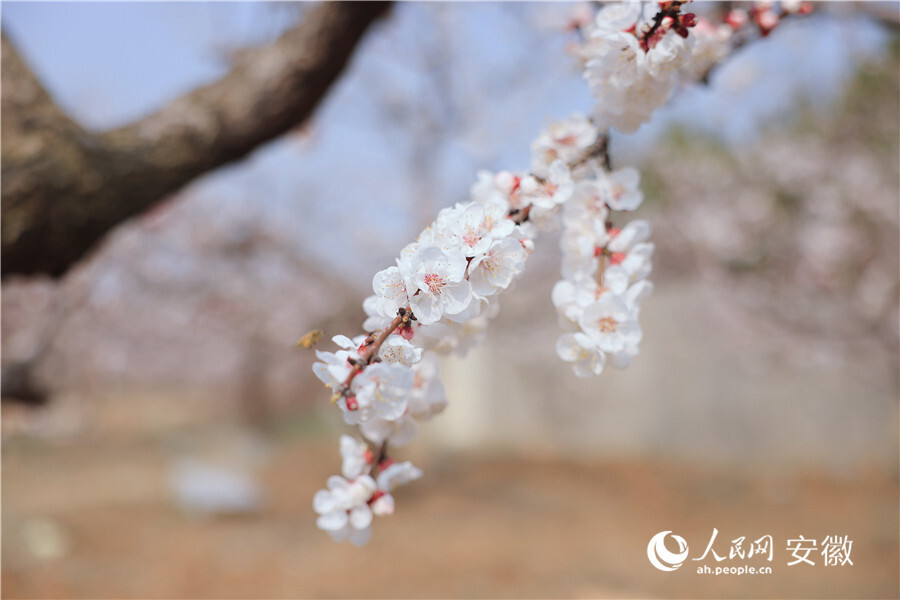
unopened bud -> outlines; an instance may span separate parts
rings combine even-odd
[[[733,9],[725,16],[725,23],[727,24],[735,30],[739,29],[748,23],[748,16],[746,10],[742,9]]]
[[[779,17],[772,9],[759,12],[756,16],[756,21],[762,36],[768,35],[779,23]]]

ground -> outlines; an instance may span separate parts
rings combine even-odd
[[[409,451],[426,472],[425,478],[398,491],[396,515],[375,520],[373,541],[363,549],[333,542],[316,528],[310,497],[338,467],[335,433],[299,429],[272,435],[257,470],[268,496],[263,510],[253,515],[221,517],[186,515],[175,507],[166,483],[176,443],[161,435],[77,436],[59,441],[7,434],[3,450],[3,598],[216,597],[378,598],[673,597],[898,598],[898,480],[875,471],[836,478],[823,475],[753,471],[626,460],[590,460],[413,449]],[[700,557],[715,528],[720,532],[712,549],[725,555],[733,538],[773,535],[773,562],[745,559],[708,560],[710,566],[772,565],[772,575],[700,575],[696,567],[707,562],[689,560],[677,572],[658,572],[647,560],[647,543],[656,532],[671,530],[688,540],[691,558]],[[787,538],[848,535],[853,566],[824,566],[819,552],[809,555],[817,564],[788,566]]]

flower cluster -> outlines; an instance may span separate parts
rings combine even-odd
[[[613,127],[625,133],[634,132],[647,121],[655,110],[667,102],[679,85],[705,79],[711,69],[735,48],[747,42],[751,24],[760,36],[767,36],[786,16],[809,13],[812,9],[811,2],[787,1],[776,2],[766,0],[753,3],[749,10],[738,8],[730,10],[719,23],[681,11],[686,2],[668,1],[654,3],[632,2],[610,3],[598,12],[595,19],[582,25],[581,30],[584,40],[575,53],[584,62],[584,77],[598,100],[592,115],[595,124],[604,129]],[[647,5],[658,4],[657,12],[647,11]]]
[[[682,14],[680,10],[684,2],[661,2],[659,11],[649,19],[644,17],[644,3],[624,2],[608,5],[599,11],[595,19],[583,28],[585,40],[577,53],[584,62],[584,77],[598,101],[593,113],[595,124],[602,128],[614,127],[625,133],[636,131],[640,125],[648,120],[651,114],[668,100],[679,82],[679,72],[691,59],[694,40],[688,30],[697,23],[693,13]]]
[[[638,187],[639,173],[631,167],[610,172],[596,164],[590,174],[579,182],[572,200],[565,206],[562,219],[564,228],[560,244],[563,254],[561,273],[563,277],[553,288],[552,300],[557,309],[561,325],[567,330],[557,341],[557,352],[562,360],[572,363],[575,374],[580,377],[600,374],[607,363],[619,368],[627,367],[637,352],[642,333],[637,320],[641,302],[652,292],[652,284],[646,279],[650,272],[654,245],[648,242],[650,227],[646,221],[636,219],[619,229],[612,226],[611,211],[632,211],[641,204],[643,197]]]
[[[394,507],[389,488],[419,477],[421,471],[404,462],[407,476],[389,478],[396,468],[387,457],[387,447],[406,444],[416,435],[419,423],[442,411],[447,404],[434,352],[464,351],[480,338],[488,319],[499,311],[495,296],[523,272],[526,259],[533,249],[533,237],[572,195],[575,185],[564,158],[557,156],[531,173],[481,172],[471,191],[471,200],[442,210],[435,221],[401,251],[394,265],[376,273],[372,283],[374,294],[364,301],[366,334],[353,339],[338,335],[332,339],[341,349],[334,352],[318,351],[314,372],[333,391],[332,400],[341,408],[346,424],[357,425],[368,445],[343,437],[344,475],[329,478],[328,488],[318,493],[313,506],[320,515],[318,525],[336,538],[363,544],[368,538],[372,515],[390,514]]]
[[[578,115],[552,125],[535,140],[530,172],[479,172],[468,202],[441,210],[436,220],[400,252],[395,264],[375,274],[372,284],[374,294],[362,303],[367,316],[363,328],[370,332],[352,339],[339,335],[332,339],[340,349],[334,352],[318,351],[314,372],[333,392],[332,399],[341,408],[345,423],[357,426],[367,445],[345,436],[341,443],[345,463],[343,477],[333,476],[314,502],[320,526],[336,538],[361,543],[368,539],[372,515],[390,514],[394,506],[381,479],[394,468],[387,457],[387,447],[406,444],[416,435],[419,423],[442,411],[447,403],[438,375],[435,352],[464,352],[483,335],[488,319],[498,312],[497,293],[508,288],[521,273],[539,232],[575,220],[603,232],[601,238],[591,238],[591,253],[599,243],[615,254],[616,265],[610,266],[605,284],[636,307],[638,285],[629,285],[649,271],[636,263],[645,250],[644,237],[627,229],[617,236],[606,228],[607,209],[632,210],[641,203],[636,171],[629,169],[604,175],[606,135],[586,118]],[[637,339],[628,338],[628,343],[617,349],[602,340],[590,348],[600,357],[602,352],[636,353]],[[581,267],[566,265],[563,272],[580,283]],[[410,476],[394,482],[392,486],[417,478]],[[406,462],[411,473],[421,473]],[[618,335],[627,334],[625,325]]]
[[[599,101],[590,119],[577,115],[549,127],[534,142],[529,172],[479,172],[468,201],[441,210],[434,222],[400,252],[395,264],[374,274],[372,295],[364,300],[366,334],[352,338],[340,335],[332,339],[340,349],[333,352],[318,351],[314,372],[332,391],[332,400],[341,410],[346,424],[357,426],[365,442],[346,436],[341,437],[342,475],[331,477],[313,499],[319,527],[336,539],[363,545],[370,537],[373,517],[394,513],[393,488],[421,477],[421,471],[408,462],[394,463],[388,456],[388,447],[406,444],[417,434],[419,423],[441,412],[447,404],[435,353],[464,352],[483,337],[489,319],[498,313],[497,296],[522,273],[538,233],[562,226],[562,280],[555,285],[551,298],[565,332],[557,341],[557,353],[582,377],[600,373],[607,363],[623,369],[637,353],[642,334],[638,319],[641,304],[653,289],[648,277],[654,246],[649,241],[650,225],[641,219],[615,227],[612,214],[637,210],[643,199],[635,168],[611,169],[608,151],[608,128],[634,132],[670,95],[679,81],[703,77],[727,52],[734,25],[712,26],[681,10],[683,2],[658,2],[658,12],[645,19],[643,2],[607,5],[583,30],[585,40],[578,53],[584,62],[584,75]]]
[[[317,522],[318,527],[326,531],[337,541],[349,540],[356,545],[363,545],[370,539],[373,516],[383,516],[393,514],[394,500],[390,493],[394,487],[420,478],[423,473],[409,462],[395,463],[383,457],[376,458],[368,447],[349,436],[343,435],[340,441],[340,449],[343,461],[342,476],[333,476],[328,479],[327,489],[318,490],[313,500],[314,509],[319,515]],[[372,476],[374,468],[378,470],[377,478]]]

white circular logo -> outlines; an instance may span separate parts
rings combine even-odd
[[[665,539],[667,535],[671,534],[671,531],[662,531],[653,536],[648,544],[647,551],[648,558],[653,566],[662,571],[673,571],[677,569],[681,566],[688,555],[688,546],[684,538],[674,534],[670,535],[674,539],[678,546],[678,552],[674,553],[668,550],[665,545]]]

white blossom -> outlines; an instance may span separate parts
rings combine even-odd
[[[371,536],[372,509],[367,504],[378,487],[374,479],[366,474],[352,480],[338,476],[329,477],[326,489],[319,490],[315,495],[313,501],[314,510],[320,515],[317,519],[317,526],[330,534],[335,541],[348,540],[355,545],[361,546],[368,542]]]
[[[483,170],[477,173],[478,180],[472,187],[470,192],[472,200],[483,205],[498,205],[502,211],[523,208],[520,186],[522,175],[512,173],[508,171],[502,171],[495,173]]]
[[[596,28],[588,32],[588,38],[580,52],[585,62],[584,76],[589,86],[602,103],[608,98],[622,97],[629,87],[635,83],[642,75],[644,66],[645,56],[636,37],[632,34],[622,31],[612,31]]]
[[[646,241],[649,237],[651,232],[651,225],[645,220],[635,220],[630,222],[620,230],[614,233],[613,237],[607,246],[611,252],[626,252],[633,246],[638,243]]]
[[[455,235],[466,257],[473,257],[485,252],[493,241],[504,238],[510,234],[515,226],[513,222],[506,217],[506,213],[501,204],[497,203],[485,205],[475,202],[471,202],[448,227]]]
[[[581,278],[574,280],[563,279],[557,282],[554,286],[551,293],[551,300],[561,317],[567,320],[569,324],[577,324],[579,319],[585,308],[595,301],[598,295],[598,284],[592,279]]]
[[[681,68],[681,78],[688,81],[696,81],[706,76],[715,64],[724,59],[731,50],[733,41],[733,28],[723,23],[717,26],[706,19],[699,18],[695,27],[691,31],[691,37],[695,39],[689,62]]]
[[[604,292],[598,300],[586,307],[579,319],[579,324],[583,332],[593,340],[599,350],[608,353],[618,352],[638,343],[641,337],[641,329],[629,308],[622,298],[610,292]]]
[[[560,160],[567,164],[572,163],[581,157],[598,136],[598,129],[585,117],[581,115],[574,115],[568,119],[553,123],[539,135],[532,145],[532,173],[544,177],[549,176],[550,167],[555,161]]]
[[[368,366],[353,379],[351,387],[353,395],[341,399],[338,403],[344,411],[345,421],[349,424],[358,424],[374,418],[393,420],[398,418],[406,411],[407,395],[412,386],[414,375],[410,368],[399,364],[377,363]],[[357,406],[348,406],[351,397]]]
[[[444,387],[439,377],[440,366],[436,356],[432,353],[426,353],[420,362],[414,366],[414,382],[408,398],[408,413],[418,420],[424,421],[443,411],[447,405],[447,400]]]
[[[389,336],[380,348],[379,355],[386,363],[393,363],[405,366],[410,367],[419,362],[421,358],[423,350],[414,346],[408,341],[399,335],[394,334]]]
[[[605,362],[605,355],[597,347],[596,343],[587,335],[581,332],[563,334],[558,340],[556,346],[557,355],[563,360],[572,363],[573,371],[577,377],[584,378],[602,373]]]
[[[647,73],[652,77],[661,80],[677,77],[678,71],[686,65],[691,58],[694,41],[694,37],[682,38],[675,30],[670,30],[647,52],[645,65]]]
[[[366,297],[363,303],[363,308],[367,317],[363,324],[363,330],[370,332],[374,332],[382,329],[390,324],[393,316],[385,316],[382,309],[383,303],[383,299],[376,295]]]
[[[482,254],[473,258],[468,267],[469,279],[474,294],[479,298],[485,298],[501,290],[508,288],[513,279],[522,271],[527,255],[523,245],[513,237],[507,237],[492,243]]]
[[[398,309],[409,306],[409,299],[403,274],[398,266],[393,266],[376,273],[372,283],[377,303],[373,306],[381,316],[391,319],[397,314]]]
[[[644,279],[649,275],[652,267],[650,260],[654,250],[654,244],[642,242],[634,245],[627,253],[614,253],[611,258],[612,264],[605,269],[603,277],[604,287],[621,296],[631,284]]]
[[[642,7],[642,3],[635,0],[627,1],[610,3],[598,11],[594,20],[594,24],[598,31],[605,32],[621,32],[630,28],[636,24],[641,15]]]
[[[547,176],[540,178],[530,175],[521,179],[520,186],[523,197],[536,208],[551,209],[571,198],[574,188],[574,184],[568,166],[561,160],[556,160],[549,167]]]
[[[407,410],[402,416],[394,420],[374,418],[360,424],[360,431],[365,438],[378,445],[388,441],[392,446],[403,446],[414,438],[418,431],[418,422],[427,420],[444,410],[447,404],[444,387],[439,378],[439,364],[435,355],[427,352],[413,367],[414,378],[412,387],[407,396]]]
[[[419,322],[425,325],[436,322],[445,314],[458,314],[467,308],[472,297],[471,287],[465,276],[467,263],[465,255],[460,251],[446,252],[435,246],[428,246],[417,251],[407,266],[406,286],[408,290],[416,290],[410,298],[410,306]]]
[[[600,245],[597,237],[593,231],[585,233],[577,229],[566,229],[560,239],[560,245],[563,255],[561,272],[564,279],[573,280],[592,277],[597,268],[597,250]]]
[[[402,446],[410,442],[418,432],[418,423],[408,412],[393,420],[376,418],[360,423],[360,431],[365,438],[377,445],[388,442],[393,446]]]
[[[334,353],[319,350],[315,353],[321,362],[313,364],[313,370],[317,377],[330,388],[337,389],[347,378],[352,370],[349,359],[359,360],[359,355],[356,349],[361,345],[342,335],[334,336],[333,341],[344,349]]]
[[[610,195],[604,179],[598,178],[580,180],[575,189],[572,200],[564,205],[562,220],[568,231],[574,231],[593,234],[597,239],[598,245],[605,245],[607,234],[605,223],[609,215],[607,203]]]
[[[374,515],[379,516],[388,516],[393,514],[395,506],[395,502],[393,496],[388,493],[382,493],[371,502],[371,509]]]
[[[351,480],[367,472],[372,460],[371,453],[366,445],[360,442],[348,435],[342,435],[340,439],[340,453],[342,457],[342,474],[346,479]]]
[[[653,283],[645,279],[632,284],[625,293],[624,298],[635,318],[639,315],[640,308],[642,304],[651,294],[653,290]]]
[[[636,169],[629,167],[608,173],[604,173],[599,182],[600,197],[610,209],[617,211],[632,211],[638,208],[644,199],[639,187],[640,175]]]
[[[396,487],[413,481],[422,477],[422,471],[413,465],[408,461],[401,463],[393,463],[379,473],[376,480],[378,488],[386,492],[390,492]]]

